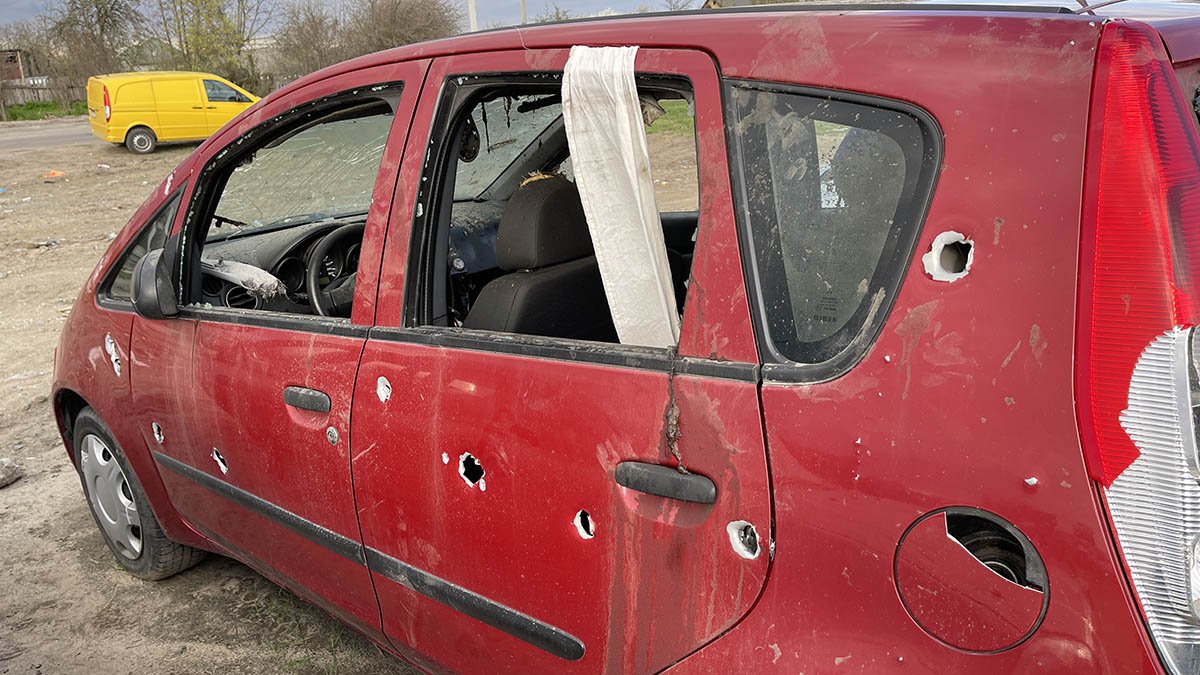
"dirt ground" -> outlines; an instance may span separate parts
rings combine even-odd
[[[0,492],[0,674],[279,673],[413,673],[354,632],[236,562],[213,556],[190,571],[162,582],[143,582],[125,573],[113,560],[87,510],[78,481],[55,430],[48,399],[53,352],[68,309],[109,240],[153,188],[193,147],[172,147],[148,157],[136,157],[122,149],[97,142],[48,148],[0,150],[0,260],[0,408],[0,457],[11,457],[23,465],[26,476]],[[42,178],[51,169],[66,173],[57,179]]]
[[[190,571],[159,583],[143,582],[125,573],[113,560],[88,513],[76,475],[57,436],[48,399],[53,352],[70,305],[109,241],[163,176],[194,147],[166,147],[146,158],[94,140],[82,143],[68,133],[55,147],[20,147],[19,125],[3,124],[0,133],[11,141],[0,147],[0,355],[0,456],[18,460],[27,475],[0,494],[0,674],[253,673],[413,673],[352,631],[238,563],[214,555]],[[695,161],[690,138],[656,133],[649,139],[661,206],[664,210],[695,208]],[[51,170],[64,172],[59,178],[43,177]]]

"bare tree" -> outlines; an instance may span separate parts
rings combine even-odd
[[[680,11],[684,10],[695,9],[697,4],[697,0],[662,0],[662,5],[665,10],[670,11]]]
[[[354,56],[417,42],[449,36],[458,32],[461,24],[461,8],[455,0],[349,0],[345,5],[347,14],[342,32],[346,40],[347,56]]]
[[[533,22],[538,23],[542,23],[558,21],[563,21],[572,18],[570,11],[562,8],[555,2],[551,2],[537,15],[533,18]]]
[[[277,6],[276,0],[143,0],[145,4],[148,30],[172,48],[174,67],[217,72],[243,84],[253,86],[257,77],[257,71],[249,48],[254,40],[261,35],[273,20]]]
[[[278,74],[290,79],[318,70],[344,59],[347,53],[341,38],[342,19],[335,10],[318,0],[302,0],[285,8],[282,21],[276,33],[276,45]]]

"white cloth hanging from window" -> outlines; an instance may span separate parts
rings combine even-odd
[[[621,344],[673,348],[679,341],[680,324],[665,243],[656,203],[641,108],[634,75],[637,47],[592,47],[572,46],[562,83],[562,109],[573,169],[612,316]]]

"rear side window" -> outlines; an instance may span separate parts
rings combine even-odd
[[[913,113],[799,93],[736,85],[732,97],[744,217],[749,227],[766,335],[775,355],[799,364],[826,364],[827,377],[861,357],[889,307],[913,244],[928,198],[937,154],[929,122],[923,122]]]

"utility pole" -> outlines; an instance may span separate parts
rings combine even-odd
[[[467,0],[469,27],[470,32],[474,32],[478,30],[476,7],[476,0]]]
[[[526,0],[521,0],[520,5],[520,23],[523,25],[527,23]]]

